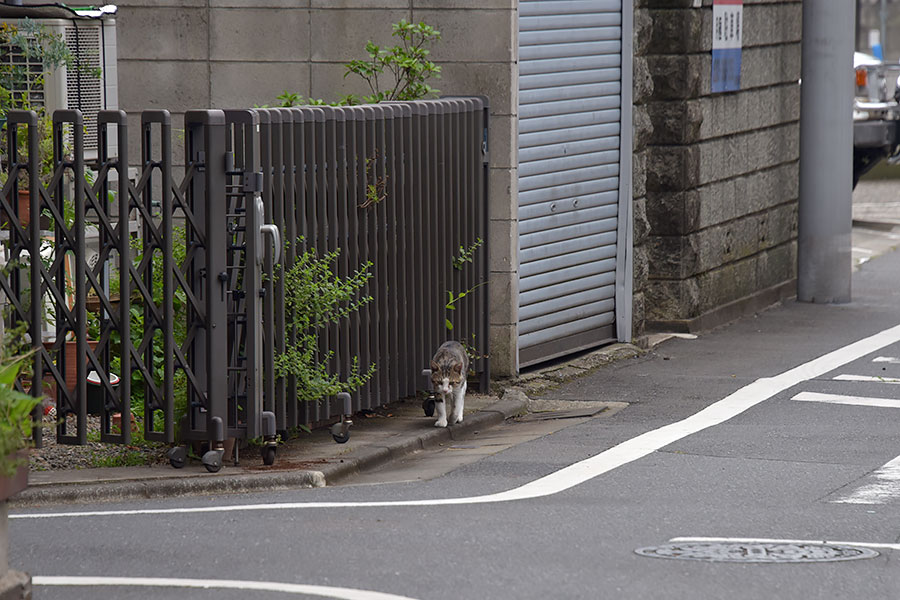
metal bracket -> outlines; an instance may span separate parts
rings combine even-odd
[[[263,188],[263,176],[262,172],[245,172],[243,175],[243,193],[261,193]]]

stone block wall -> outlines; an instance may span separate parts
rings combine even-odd
[[[346,61],[364,57],[367,39],[382,45],[394,45],[390,25],[402,19],[427,22],[442,31],[442,40],[434,47],[432,59],[443,68],[442,78],[432,84],[446,95],[487,95],[491,106],[490,237],[491,343],[492,371],[501,376],[516,372],[517,306],[518,286],[517,231],[517,0],[257,0],[251,3],[244,0],[120,0],[118,18],[120,107],[132,114],[130,128],[139,128],[139,110],[162,107],[171,111],[175,128],[181,126],[184,111],[195,108],[245,108],[263,104],[277,105],[276,97],[285,90],[309,97],[333,101],[348,93],[370,93],[364,81],[354,75],[344,78]],[[139,157],[137,144],[129,151]]]
[[[632,338],[638,340],[644,335],[646,316],[645,295],[649,277],[649,259],[648,255],[650,228],[647,216],[647,165],[650,145],[654,131],[648,106],[654,90],[654,84],[649,67],[647,55],[652,33],[653,22],[646,0],[635,0],[633,23],[633,114],[633,166],[632,170],[633,222],[633,279]]]
[[[648,329],[703,330],[763,307],[795,293],[799,150],[801,2],[792,0],[745,0],[743,10],[743,39],[741,89],[736,92],[711,94],[712,0],[703,0],[702,7],[694,8],[692,0],[643,0],[642,9],[650,19],[644,57],[653,84],[646,108],[652,127],[646,158],[646,214],[649,230],[645,244],[634,253],[647,263],[643,299]],[[636,269],[635,280],[643,274]]]

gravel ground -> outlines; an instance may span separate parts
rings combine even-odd
[[[30,470],[36,471],[82,469],[109,466],[125,466],[143,464],[160,464],[166,462],[165,453],[168,447],[164,445],[156,445],[144,447],[89,441],[84,447],[57,443],[55,417],[51,415],[44,418],[43,438],[43,447],[30,449]],[[100,428],[100,418],[92,416],[88,418],[88,439],[98,439]],[[75,431],[74,418],[69,425],[71,431]]]

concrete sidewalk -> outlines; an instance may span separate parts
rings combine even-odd
[[[279,446],[274,466],[264,466],[257,448],[246,448],[238,454],[239,465],[228,459],[219,473],[208,473],[199,460],[190,460],[184,468],[176,469],[168,465],[41,471],[30,472],[29,487],[12,499],[11,506],[19,507],[67,503],[96,503],[138,498],[150,498],[276,490],[329,485],[420,451],[469,437],[529,411],[529,399],[523,390],[542,390],[615,361],[640,355],[641,350],[631,344],[616,344],[583,355],[568,362],[547,367],[500,386],[496,395],[467,394],[465,421],[447,428],[433,427],[435,418],[425,415],[420,401],[412,400],[397,402],[373,411],[355,415],[348,443],[336,444],[327,428],[316,430]]]

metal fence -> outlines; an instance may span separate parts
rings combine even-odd
[[[10,111],[5,149],[7,179],[0,194],[6,264],[0,284],[8,303],[5,325],[27,324],[27,342],[41,340],[23,388],[56,396],[59,443],[85,444],[88,414],[100,415],[102,441],[130,443],[132,405],[146,439],[172,443],[176,438],[220,443],[224,437],[253,438],[279,430],[331,420],[346,411],[331,398],[301,403],[294,378],[276,378],[273,361],[297,335],[286,307],[282,269],[288,270],[303,250],[340,251],[335,273],[344,278],[365,262],[372,262],[372,276],[363,292],[374,300],[323,333],[322,351],[333,350],[329,369],[347,377],[356,356],[362,369],[375,363],[376,375],[352,397],[352,412],[411,396],[426,386],[421,375],[437,345],[449,337],[466,341],[479,351],[473,366],[480,388],[486,391],[489,377],[487,310],[487,247],[481,246],[471,263],[454,264],[454,257],[480,239],[487,241],[487,105],[479,97],[447,99],[354,107],[309,107],[223,111],[191,111],[185,115],[183,175],[174,176],[172,120],[165,110],[141,114],[140,162],[129,157],[128,117],[121,111],[101,112],[97,158],[85,161],[82,118],[78,111],[57,111],[53,116],[53,156],[42,169],[38,152],[40,123],[35,113]],[[447,294],[472,290],[449,311]],[[23,202],[21,190],[38,190]]]

